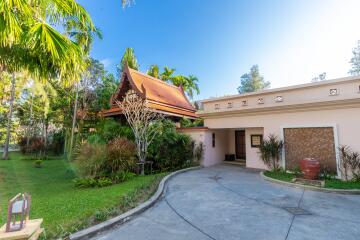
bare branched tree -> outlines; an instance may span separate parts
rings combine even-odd
[[[157,112],[152,109],[148,106],[147,101],[136,94],[134,90],[129,90],[123,100],[124,101],[116,101],[116,104],[121,108],[124,115],[134,134],[135,138],[135,142],[137,149],[137,153],[141,167],[141,174],[144,175],[144,166],[146,162],[148,147],[159,132],[160,130],[160,126],[159,122],[163,119],[163,114]]]

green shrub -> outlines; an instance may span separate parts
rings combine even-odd
[[[339,147],[340,155],[339,168],[343,176],[345,181],[351,180],[356,181],[360,181],[360,153],[358,152],[352,151],[350,147],[345,145]],[[351,173],[351,177],[350,179],[349,173]]]
[[[84,142],[81,146],[77,155],[74,161],[74,163],[76,170],[77,174],[83,177],[91,177],[93,178],[100,175],[101,174],[103,170],[104,164],[106,161],[106,146],[99,144],[91,144],[87,142]]]
[[[99,187],[103,187],[108,186],[113,184],[113,183],[111,179],[106,177],[102,177],[102,178],[97,179],[97,185],[95,186]]]
[[[191,120],[187,118],[182,118],[180,121],[180,125],[183,129],[184,128],[201,127],[204,126],[204,120],[200,118],[199,118],[195,120]]]
[[[99,121],[99,122],[96,126],[96,131],[93,133],[89,135],[88,140],[89,142],[94,143],[106,143],[114,139],[119,137],[123,137],[131,140],[135,139],[132,131],[130,127],[126,125],[123,125],[119,122],[115,120],[110,118],[106,118]]]
[[[114,182],[119,183],[127,181],[135,177],[136,175],[135,173],[127,171],[120,171],[112,175],[112,177],[111,177]]]
[[[275,135],[271,134],[270,134],[267,139],[263,140],[259,147],[259,151],[261,158],[266,166],[271,170],[275,171],[279,170],[280,167],[279,162],[283,145],[283,141],[279,139]]]
[[[65,136],[63,131],[61,131],[53,133],[51,142],[48,147],[48,150],[57,155],[58,155],[62,154],[64,150]]]
[[[86,177],[88,178],[77,178],[73,180],[75,186],[79,188],[86,188],[103,187],[108,186],[113,184],[112,180],[111,179],[106,177],[97,178],[92,178]]]
[[[192,165],[194,157],[194,153],[193,149],[194,145],[190,137],[184,134],[177,133],[174,123],[170,121],[164,121],[162,128],[161,133],[157,136],[149,147],[149,156],[148,158],[154,162],[154,169],[162,171],[169,171],[186,167]]]
[[[36,160],[35,162],[34,160],[34,167],[37,168],[41,168],[42,166],[42,162],[44,161],[40,160]]]
[[[120,171],[133,171],[136,166],[136,162],[137,162],[135,157],[136,153],[136,148],[135,144],[131,141],[127,139],[122,137],[123,138],[116,138],[109,142],[107,146],[107,154],[106,167],[108,174],[112,174],[116,173]]]

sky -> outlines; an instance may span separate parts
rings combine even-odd
[[[236,94],[241,75],[248,72],[252,65],[258,64],[260,72],[273,88],[311,82],[312,78],[326,71],[326,79],[348,76],[352,51],[360,37],[360,0],[250,0],[246,1],[234,0],[137,0],[129,7],[122,9],[120,0],[78,0],[88,10],[96,26],[102,30],[103,39],[96,39],[91,52],[91,56],[101,61],[109,72],[116,73],[116,67],[127,47],[133,48],[140,66],[140,71],[145,72],[151,64],[176,68],[176,73],[186,75],[195,75],[199,78],[200,94],[194,98],[196,100],[227,95]]]

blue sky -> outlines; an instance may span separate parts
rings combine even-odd
[[[347,76],[350,66],[349,62],[352,49],[360,39],[359,20],[360,0],[256,0],[252,1],[224,0],[137,0],[130,8],[121,9],[121,0],[104,0],[100,1],[80,0],[79,2],[89,11],[95,23],[103,31],[103,40],[95,40],[91,54],[95,58],[102,61],[108,71],[116,73],[115,65],[119,62],[126,46],[134,48],[140,67],[143,72],[152,64],[165,65],[176,68],[177,73],[187,75],[192,74],[198,76],[201,93],[196,99],[235,94],[240,81],[240,76],[248,71],[253,64],[258,64],[263,77],[272,83],[272,88],[310,82],[312,78],[323,72],[327,73],[327,79]]]

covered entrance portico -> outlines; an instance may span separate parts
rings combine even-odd
[[[262,140],[264,129],[261,127],[250,127],[244,128],[238,127],[240,128],[208,129],[203,134],[203,142],[205,143],[204,156],[205,161],[202,165],[207,166],[217,164],[225,161],[231,163],[241,163],[247,167],[254,168],[264,168],[263,162],[259,161],[258,145]]]

